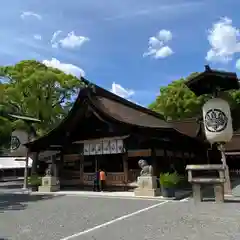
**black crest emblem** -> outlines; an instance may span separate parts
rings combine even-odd
[[[19,147],[21,143],[20,142],[19,138],[15,136],[12,136],[11,141],[11,149],[13,150],[17,150]]]
[[[211,109],[206,113],[204,121],[206,129],[210,132],[220,132],[226,129],[228,122],[228,118],[224,112],[219,109]]]

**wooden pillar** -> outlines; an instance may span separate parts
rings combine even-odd
[[[56,160],[56,156],[51,156],[52,163],[52,167],[53,175],[54,177],[58,177],[58,174]]]
[[[39,152],[34,152],[33,155],[33,159],[31,171],[31,175],[33,175],[37,174],[37,169],[39,158]]]
[[[153,172],[153,176],[157,176],[157,162],[156,153],[155,149],[151,149],[151,153],[152,163]]]
[[[58,166],[58,172],[59,182],[62,175],[63,168],[64,164],[64,154],[63,149],[61,149],[60,154],[60,160]]]
[[[26,189],[28,188],[28,172],[29,174],[28,168],[29,158],[30,150],[31,149],[27,148],[26,160],[25,161],[24,176],[24,181],[23,188]],[[30,142],[29,136],[28,139]]]
[[[82,153],[80,160],[80,184],[83,185],[84,185],[84,156]]]
[[[125,182],[128,183],[129,177],[128,176],[129,172],[128,167],[128,156],[127,152],[123,154],[123,164],[124,178]]]
[[[95,172],[97,172],[98,171],[100,166],[99,165],[98,159],[97,155],[94,156],[95,164]]]

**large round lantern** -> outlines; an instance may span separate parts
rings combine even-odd
[[[211,143],[225,143],[230,141],[232,137],[233,134],[232,121],[230,108],[228,102],[220,98],[213,98],[204,104],[203,109],[203,117],[205,132],[207,140]]]

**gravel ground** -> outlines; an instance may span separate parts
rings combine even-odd
[[[186,240],[200,240],[204,239],[209,240],[240,240],[240,208],[239,203],[232,203],[218,204],[207,202],[197,205],[199,206],[194,205],[192,201],[188,202],[174,203],[172,202],[165,204],[138,215],[132,217],[115,223],[84,235],[74,238],[75,240],[106,239],[129,240]]]
[[[115,219],[153,205],[162,203],[158,201],[136,200],[86,197],[80,196],[32,196],[24,194],[18,194],[4,193],[0,191],[0,240],[62,240],[66,237],[98,226]],[[126,240],[180,240],[184,239],[193,240],[207,239],[216,240],[240,240],[240,206],[239,202],[230,202],[221,204],[217,204],[212,202],[205,202],[195,205],[191,200],[186,202],[168,202],[144,212],[93,230],[71,239],[78,240],[103,240],[107,239]]]
[[[70,235],[93,227],[130,213],[137,211],[160,202],[141,200],[130,200],[95,198],[91,197],[91,198],[75,196],[59,196],[55,197],[49,196],[32,196],[25,194],[18,194],[16,195],[8,193],[2,194],[0,192],[0,238],[11,240],[57,240]]]

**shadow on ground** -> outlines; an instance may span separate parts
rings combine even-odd
[[[23,194],[5,193],[0,193],[0,213],[3,212],[15,210],[25,210],[30,202],[34,202],[51,199],[58,197],[62,197],[61,196],[45,195],[37,195]]]
[[[0,186],[0,190],[3,189],[1,190],[10,189],[21,189],[23,186],[23,184],[19,183],[20,184],[9,185],[5,184],[7,185],[2,185]]]

